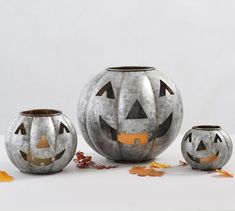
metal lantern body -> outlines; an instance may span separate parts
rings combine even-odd
[[[44,109],[40,109],[36,110],[33,110],[21,112],[12,123],[9,128],[6,138],[6,148],[9,158],[18,169],[23,172],[39,174],[55,173],[61,171],[71,160],[75,153],[77,142],[77,138],[75,129],[70,120],[64,115],[60,111]]]
[[[158,70],[150,67],[114,67],[108,69],[97,76],[86,85],[81,94],[78,105],[78,120],[81,131],[87,143],[97,152],[109,159],[117,161],[126,161],[135,162],[153,159],[167,148],[174,140],[179,130],[182,120],[183,111],[182,110],[182,102],[180,94],[175,85]]]
[[[192,168],[196,169],[207,170],[211,170],[220,169],[227,163],[231,156],[233,147],[231,139],[227,133],[222,130],[219,126],[201,125],[203,126],[196,126],[187,132],[182,141],[181,147],[182,153],[184,158]]]

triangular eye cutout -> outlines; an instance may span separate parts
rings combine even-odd
[[[97,93],[96,96],[103,96],[106,92],[107,98],[114,99],[115,99],[115,96],[113,90],[111,81],[110,81],[102,87]]]
[[[148,118],[144,110],[143,109],[143,108],[138,100],[136,100],[126,118],[127,119],[143,119]]]
[[[22,135],[26,135],[26,131],[25,127],[23,123],[21,123],[19,127],[16,129],[15,134],[19,134],[20,133]]]
[[[188,134],[185,138],[184,141],[187,141],[188,138],[190,143],[191,141],[192,143],[192,133]]]
[[[62,123],[60,123],[59,134],[63,134],[65,129],[66,133],[70,133],[69,129],[61,122]]]
[[[168,91],[170,95],[174,95],[174,93],[170,87],[164,82],[161,80],[160,81],[160,90],[159,97],[165,96],[166,94],[166,89]]]
[[[214,143],[218,143],[218,141],[222,142],[222,139],[221,138],[217,133],[214,140]]]

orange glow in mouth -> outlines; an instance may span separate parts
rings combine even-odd
[[[130,145],[134,144],[139,143],[143,145],[147,144],[148,140],[148,134],[147,132],[145,133],[139,133],[133,134],[121,133],[117,135],[117,140],[122,143],[125,144],[132,144]]]

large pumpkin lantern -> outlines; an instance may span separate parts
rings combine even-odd
[[[152,159],[166,149],[172,142],[175,138],[179,130],[182,119],[182,103],[180,94],[175,85],[158,70],[152,67],[114,67],[108,69],[97,76],[86,85],[82,92],[78,105],[78,120],[81,131],[87,143],[97,152],[109,159],[117,161],[142,161]]]
[[[76,149],[77,141],[76,132],[70,120],[59,111],[55,110],[41,109],[33,110],[21,112],[13,122],[9,128],[6,138],[6,147],[9,158],[20,171],[30,173],[43,174],[59,172],[71,161]]]
[[[233,147],[231,139],[227,133],[222,130],[220,126],[204,125],[199,125],[201,126],[196,126],[189,130],[185,135],[182,141],[181,147],[183,156],[188,163],[195,169],[206,170],[211,170],[220,169],[227,163],[231,156]]]

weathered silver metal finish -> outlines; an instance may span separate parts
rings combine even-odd
[[[75,153],[77,142],[76,130],[69,119],[59,111],[56,110],[40,109],[25,111],[20,113],[12,123],[9,128],[6,137],[6,148],[9,158],[18,169],[23,172],[38,174],[45,174],[59,172],[71,161]]]
[[[141,161],[153,159],[167,148],[174,140],[179,130],[182,120],[183,113],[181,96],[175,85],[158,70],[151,67],[140,67],[116,67],[110,68],[98,75],[86,85],[81,94],[78,105],[78,120],[81,131],[87,143],[97,152],[109,159],[117,161]]]
[[[222,128],[218,126],[204,125],[196,126],[189,130],[185,135],[182,141],[181,146],[182,153],[184,158],[191,167],[195,169],[206,170],[210,170],[221,169],[229,160],[231,156],[233,147],[231,139],[228,134],[221,129]]]

